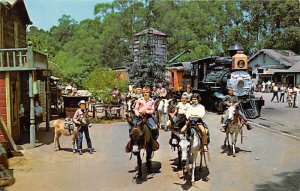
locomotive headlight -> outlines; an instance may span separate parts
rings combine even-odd
[[[237,63],[237,64],[239,68],[243,68],[245,65],[245,61],[243,60],[239,60]]]
[[[245,84],[244,85],[244,80],[239,80],[237,84],[238,89],[239,88],[243,88]]]

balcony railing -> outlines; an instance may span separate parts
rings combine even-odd
[[[44,69],[48,69],[48,62],[47,55],[43,53],[33,50],[31,46],[26,47],[28,48],[20,48],[4,49],[0,49],[0,71],[19,70]]]

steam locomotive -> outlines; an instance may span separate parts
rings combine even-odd
[[[251,76],[248,71],[248,61],[247,57],[243,52],[243,48],[239,45],[233,45],[229,47],[229,52],[232,57],[214,56],[208,57],[192,62],[191,77],[191,83],[193,88],[193,92],[199,93],[203,98],[202,103],[207,109],[221,113],[225,110],[224,106],[222,103],[227,94],[227,88],[231,87],[234,89],[234,93],[239,99],[241,101],[239,106],[241,111],[245,114],[247,118],[257,118],[260,114],[261,108],[264,104],[264,100],[261,98],[255,98],[253,94],[252,81]]]

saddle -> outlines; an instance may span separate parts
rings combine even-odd
[[[65,122],[64,129],[68,129],[70,134],[71,133],[73,132],[75,127],[73,122],[71,118],[65,118]]]

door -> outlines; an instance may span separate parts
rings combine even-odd
[[[18,81],[16,79],[12,79],[10,82],[10,95],[11,117],[11,133],[15,141],[16,140],[18,139],[20,134],[19,121],[19,91],[20,93]]]

